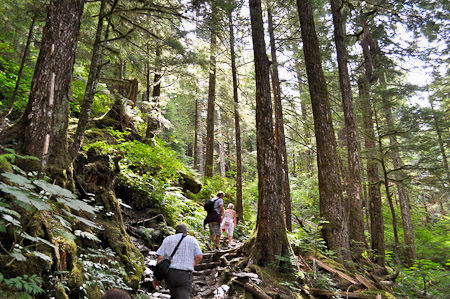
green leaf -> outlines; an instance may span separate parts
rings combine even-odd
[[[31,181],[25,177],[24,176],[8,172],[4,172],[6,173],[2,173],[1,175],[7,178],[13,183],[17,184],[21,186],[29,189],[33,189],[34,187],[31,183]]]
[[[9,253],[10,256],[14,258],[18,261],[26,261],[26,257],[21,253],[21,251],[16,248],[12,251],[14,252]]]
[[[32,182],[37,186],[41,188],[45,191],[53,195],[63,197],[74,199],[76,198],[76,197],[72,192],[57,185],[51,184],[45,181],[41,180],[36,180]]]
[[[81,222],[91,227],[99,229],[103,229],[95,223],[94,222],[82,217],[77,216],[69,212],[64,210],[64,214],[65,213],[69,216],[76,219]]]
[[[93,241],[98,242],[100,243],[101,241],[98,237],[88,232],[79,230],[76,230],[74,233],[76,236],[85,238]]]
[[[48,256],[42,253],[37,251],[34,251],[32,252],[34,256],[38,257],[45,261],[52,262],[52,259]]]
[[[20,218],[20,214],[17,212],[13,210],[6,208],[2,206],[0,206],[0,212],[2,212],[13,216],[17,218]]]
[[[0,183],[0,190],[13,196],[19,201],[29,206],[35,207],[39,210],[49,210],[51,209],[49,205],[45,202],[40,199],[35,198],[30,195],[31,194],[19,188],[14,186],[10,186],[1,182]]]
[[[44,243],[45,244],[51,247],[56,249],[56,246],[50,242],[46,240],[39,237],[33,237],[25,232],[21,235],[25,238],[29,240],[37,243],[38,242]]]
[[[0,274],[0,283],[3,281],[4,277],[4,276],[1,272]]]
[[[71,231],[72,231],[72,228],[70,223],[60,216],[58,215],[54,215],[54,219],[55,218],[67,229]]]
[[[2,233],[6,233],[6,227],[4,222],[2,221],[0,221],[0,232]]]
[[[16,219],[9,215],[3,215],[2,218],[7,221],[13,224],[14,226],[21,227],[21,223]]]
[[[80,200],[75,199],[71,199],[59,198],[56,200],[60,203],[62,203],[75,210],[80,211],[80,210],[85,211],[93,215],[95,215],[95,208],[91,206],[85,202]]]

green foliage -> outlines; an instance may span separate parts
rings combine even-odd
[[[124,269],[117,260],[114,252],[110,248],[102,249],[96,249],[88,248],[85,253],[80,255],[80,260],[82,265],[85,281],[80,288],[84,294],[84,298],[89,298],[89,291],[98,287],[103,292],[111,288],[120,288],[126,290],[132,290],[125,284],[124,279],[126,273]]]
[[[443,265],[446,261],[450,259],[450,217],[444,215],[441,220],[422,226],[417,227],[415,231],[415,239],[416,245],[418,249],[418,256],[423,259],[427,259],[440,264]]]
[[[318,223],[308,220],[304,220],[304,227],[301,229],[294,229],[290,236],[291,243],[300,249],[302,253],[301,254],[323,255],[330,257],[334,257],[335,253],[327,248],[326,243],[322,236],[321,232],[322,226],[325,222],[323,221],[318,221]]]
[[[436,298],[445,298],[450,287],[450,278],[448,275],[448,269],[446,269],[439,264],[426,259],[418,259],[412,267],[404,269],[399,276],[398,288],[397,292],[409,297],[412,298],[422,297],[422,295],[426,293],[429,297]],[[421,294],[417,292],[424,292]]]
[[[88,69],[86,67],[78,65],[74,65],[74,79],[72,82],[72,95],[70,103],[71,111],[77,113],[81,111],[81,106],[83,102],[85,93],[87,80],[89,73]],[[94,97],[94,103],[93,101],[91,116],[93,117],[97,117],[107,112],[110,108],[114,102],[114,98],[110,96],[110,93],[105,83],[98,83],[97,86],[96,93]]]
[[[184,165],[179,161],[175,152],[166,146],[165,142],[157,138],[154,145],[149,145],[135,140],[127,141],[126,137],[130,132],[120,132],[109,128],[108,131],[114,140],[113,142],[99,141],[85,146],[84,149],[94,148],[105,154],[125,157],[120,162],[121,172],[131,178],[136,177],[135,173],[141,174],[142,178],[136,178],[141,179],[146,183],[148,183],[155,189],[164,190],[164,186],[170,182],[174,182],[178,180],[179,176],[179,171],[184,169]]]
[[[18,70],[19,72],[19,66],[13,62],[5,60],[1,55],[0,58],[0,105],[7,104],[11,98],[16,85]],[[14,104],[14,108],[19,110],[23,110],[27,103],[28,96],[27,92],[29,91],[31,87],[32,73],[26,65],[25,65],[23,70],[19,92],[16,97],[16,100]],[[7,52],[14,53],[13,48],[8,45],[4,43],[0,43],[0,52]]]
[[[34,297],[30,296],[44,293],[44,290],[39,286],[42,285],[42,279],[35,274],[31,275],[27,275],[6,279],[2,273],[0,273],[0,296],[14,296],[14,298],[30,299]]]
[[[76,211],[87,213],[93,216],[97,210],[85,202],[77,199],[75,195],[68,190],[55,185],[51,184],[44,180],[38,179],[34,173],[25,173],[17,167],[13,166],[17,173],[5,172],[0,174],[0,190],[3,194],[0,198],[0,233],[5,234],[10,233],[14,234],[12,238],[4,237],[3,242],[10,239],[11,244],[4,243],[0,248],[3,253],[9,255],[10,259],[3,259],[4,265],[17,261],[21,262],[26,261],[28,256],[32,256],[37,257],[47,262],[53,261],[48,255],[42,252],[35,250],[40,245],[45,245],[49,247],[56,248],[53,243],[38,236],[32,236],[27,233],[28,227],[22,223],[29,225],[30,221],[24,221],[29,217],[35,215],[54,215],[49,218],[49,222],[55,224],[55,234],[65,230],[65,235],[75,238],[71,233],[72,228],[69,219],[76,219],[91,228],[99,228],[95,223],[83,217],[75,215],[65,209],[61,210],[66,214],[57,215],[61,206],[64,205]],[[17,156],[13,151],[9,150],[8,154],[0,155],[0,159],[9,160],[14,160]],[[84,236],[82,232],[75,235]],[[24,213],[22,209],[25,209],[29,213]],[[7,227],[12,229],[8,232]],[[23,245],[25,240],[27,245]]]

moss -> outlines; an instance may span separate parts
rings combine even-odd
[[[64,287],[60,284],[58,284],[55,289],[55,298],[58,299],[69,299],[69,298],[66,293]]]
[[[7,161],[9,160],[4,159],[0,159],[0,171],[5,172],[13,172],[13,171],[11,164]]]
[[[382,298],[387,299],[394,299],[398,298],[396,297],[392,294],[386,291],[380,290],[366,290],[359,292],[359,294],[364,295],[374,296],[372,297],[375,298],[378,296],[376,295],[381,295]]]
[[[68,283],[71,289],[78,289],[83,285],[84,281],[83,273],[82,272],[79,268],[77,264],[74,264],[74,267],[71,272],[69,276],[69,280]]]
[[[86,288],[87,298],[92,299],[99,299],[102,297],[102,293],[98,285],[96,284],[94,285],[90,285]]]

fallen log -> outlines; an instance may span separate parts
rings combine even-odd
[[[255,298],[268,299],[272,299],[272,297],[266,294],[262,289],[252,282],[251,281],[244,283],[236,279],[234,279],[233,282],[234,283],[242,286],[253,295],[257,297]]]
[[[310,259],[317,263],[319,266],[332,273],[334,273],[338,275],[340,277],[356,285],[360,285],[360,282],[359,282],[343,272],[333,268],[329,265],[324,262],[321,261],[312,257]]]
[[[377,298],[377,294],[361,294],[361,292],[357,292],[337,291],[335,292],[328,290],[314,288],[310,288],[309,290],[312,295],[329,296],[335,296],[339,295],[343,297],[344,298],[355,298],[368,299],[372,299]]]
[[[369,281],[362,276],[358,274],[356,274],[356,279],[369,289],[377,289],[376,286],[375,286]]]

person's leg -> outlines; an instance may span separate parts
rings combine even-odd
[[[216,236],[216,248],[219,249],[220,247],[220,240],[221,236],[219,235],[220,236]]]
[[[177,270],[170,269],[168,275],[166,279],[167,285],[169,287],[170,293],[172,299],[189,299],[192,291],[192,287],[193,277],[192,272],[181,271]]]

